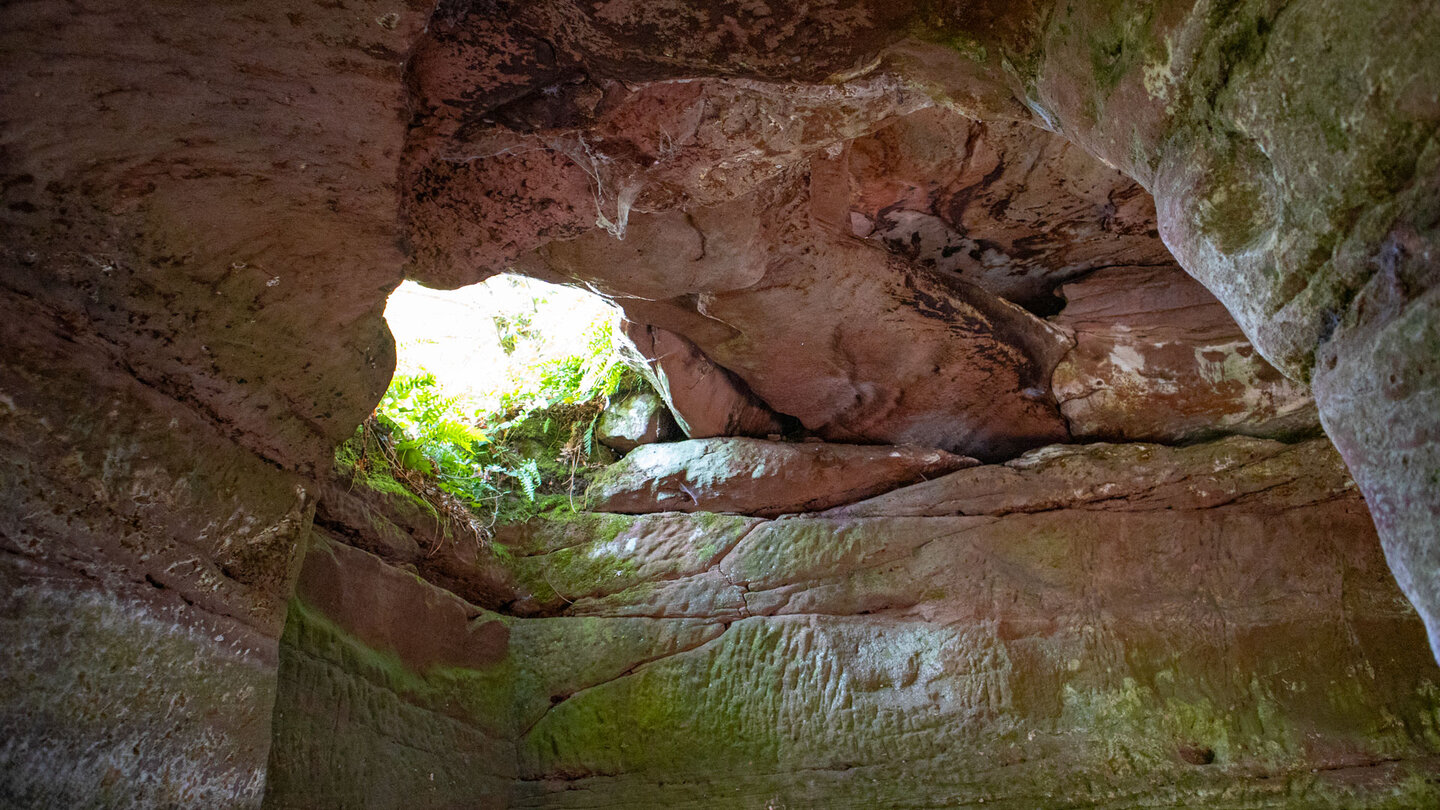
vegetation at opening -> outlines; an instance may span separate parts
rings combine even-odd
[[[595,441],[595,424],[608,401],[646,386],[642,376],[624,362],[613,341],[613,318],[596,319],[583,334],[583,345],[572,353],[511,365],[509,377],[494,395],[477,400],[447,392],[441,380],[426,370],[396,375],[375,411],[335,453],[336,472],[351,482],[396,497],[444,524],[463,519],[485,532],[499,520],[518,520],[554,508],[575,509],[593,471],[614,458]],[[508,356],[543,338],[524,312],[493,317],[499,343]]]

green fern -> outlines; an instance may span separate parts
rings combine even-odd
[[[534,459],[529,459],[521,466],[511,471],[512,475],[520,482],[527,501],[534,501],[536,497],[536,492],[541,480],[538,464]]]
[[[585,455],[588,457],[594,455],[595,447],[595,430],[602,413],[597,412],[585,429],[583,438]]]
[[[387,494],[405,494],[435,509],[427,500],[443,491],[483,516],[521,519],[553,504],[570,504],[576,487],[582,486],[597,449],[594,432],[602,408],[611,398],[642,389],[646,384],[638,373],[623,362],[615,348],[612,321],[602,321],[589,328],[584,349],[575,355],[543,362],[515,383],[515,389],[500,396],[498,411],[466,414],[458,397],[447,395],[433,373],[396,375],[369,422],[378,448],[372,454],[348,442],[336,451],[335,462],[339,472]],[[537,339],[524,317],[496,324],[498,331],[516,341]],[[443,497],[433,501],[445,508]]]

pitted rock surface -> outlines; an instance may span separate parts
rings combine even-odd
[[[764,402],[830,440],[919,441],[988,458],[1066,438],[1063,424],[1043,418],[1052,403],[1046,353],[984,309],[998,290],[1048,313],[1051,283],[1103,265],[1108,237],[1124,265],[1163,265],[1137,184],[1155,196],[1154,229],[1181,266],[1218,297],[1262,357],[1294,382],[1319,381],[1317,405],[1374,504],[1397,577],[1440,637],[1440,592],[1433,587],[1440,491],[1435,488],[1433,350],[1422,336],[1433,330],[1436,269],[1440,57],[1427,44],[1440,34],[1440,19],[1425,0],[1378,5],[1316,0],[1296,4],[1249,0],[1225,6],[1179,0],[1130,9],[1099,2],[917,6],[884,2],[847,7],[818,29],[772,29],[768,6],[714,19],[710,8],[677,2],[663,23],[635,4],[614,1],[578,11],[560,0],[441,16],[422,40],[436,54],[411,70],[419,116],[407,144],[405,224],[415,249],[410,273],[443,284],[485,276],[538,248],[603,228],[618,236],[633,212],[671,220],[808,178],[831,252],[864,234],[911,265],[981,283],[941,298],[941,311],[981,308],[991,318],[949,317],[980,328],[954,336],[972,352],[955,365],[981,371],[951,379],[981,402],[1030,390],[1033,403],[1009,401],[1000,424],[1016,426],[1003,436],[960,406],[946,411],[951,428],[915,423],[901,402],[914,389],[928,410],[938,404],[911,370],[849,366],[850,347],[870,344],[819,325],[836,348],[816,366],[841,384],[817,396],[836,404],[853,394],[882,418],[816,408],[817,387],[794,397],[767,382],[748,355],[761,346],[772,357],[801,344],[797,335],[744,320],[727,332],[733,306],[714,324],[702,292],[648,315],[742,377]],[[902,158],[892,166],[847,168],[853,158],[884,154],[886,143],[928,143],[890,126],[934,128],[942,168],[922,186]],[[445,55],[451,41],[473,41],[484,33],[516,56],[498,70],[492,62]],[[927,335],[881,319],[882,344],[931,345]],[[859,286],[888,315],[931,305]],[[1052,173],[1078,179],[1040,200],[1024,199]],[[1017,121],[1061,135],[1075,150],[1013,125]],[[930,108],[950,109],[985,123],[973,128]],[[805,299],[771,297],[764,306],[794,310]],[[429,87],[441,87],[482,87],[465,99]],[[786,275],[781,283],[808,289],[812,278]],[[1085,163],[1081,151],[1133,180]],[[874,310],[858,304],[851,319],[874,319]],[[1384,408],[1364,406],[1383,388]]]
[[[438,775],[412,791],[439,804],[484,790],[492,807],[956,806],[1046,807],[1103,806],[1366,807],[1433,802],[1440,743],[1427,729],[1439,705],[1422,625],[1391,582],[1362,503],[1333,449],[1322,439],[1295,445],[1236,437],[1186,448],[1134,444],[1049,447],[1007,464],[975,467],[821,513],[767,519],[710,513],[630,515],[582,513],[505,527],[499,535],[517,590],[508,618],[471,606],[472,624],[425,621],[442,642],[500,624],[509,630],[509,655],[472,667],[389,672],[377,662],[400,653],[393,636],[374,636],[374,618],[318,606],[303,592],[286,637],[277,756],[286,776],[270,794],[277,807],[301,807],[319,795],[388,796],[388,772],[350,773],[344,785],[296,766],[338,755],[420,763]],[[316,547],[306,562],[355,594],[411,589],[411,603],[442,604],[452,597],[357,550]],[[443,740],[453,727],[484,738],[513,772],[480,767],[460,778],[477,747]],[[430,757],[374,749],[389,739],[417,740]],[[354,718],[339,736],[312,732],[332,715]]]

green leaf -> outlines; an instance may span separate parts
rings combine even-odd
[[[403,441],[397,443],[395,447],[396,459],[403,468],[426,474],[433,474],[433,464],[423,451],[422,445],[415,441]]]

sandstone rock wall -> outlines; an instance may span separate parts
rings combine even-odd
[[[1292,438],[1319,429],[1314,402],[1305,386],[1285,378],[1264,360],[1211,294],[1176,267],[1104,269],[1058,288],[1067,304],[1052,320],[1073,334],[1076,346],[1057,366],[1052,382],[1061,410],[1074,437],[1090,439],[1183,442],[1223,433]]]
[[[309,466],[323,462],[377,400],[392,370],[393,348],[381,315],[385,295],[401,279],[394,229],[395,170],[403,133],[400,62],[429,9],[421,4],[143,3],[84,1],[7,3],[0,11],[0,394],[0,559],[4,610],[0,625],[0,804],[19,807],[255,807],[264,792],[280,633],[317,496]]]
[[[1096,361],[1118,326],[1055,316],[1054,284],[1079,291],[1110,263],[1161,272],[1167,250],[1223,304],[1258,352],[1296,383],[1313,382],[1319,414],[1367,498],[1395,577],[1433,628],[1440,627],[1436,264],[1440,17],[1426,0],[1165,0],[1153,4],[828,2],[784,9],[746,3],[533,2],[139,3],[34,0],[0,7],[0,475],[4,645],[16,659],[0,673],[0,798],[17,805],[256,805],[264,782],[278,656],[288,675],[279,705],[301,725],[278,727],[285,752],[272,802],[309,780],[349,802],[433,799],[562,805],[604,800],[705,804],[717,787],[687,769],[702,760],[723,764],[754,803],[953,801],[986,795],[1033,807],[1048,785],[1093,804],[1180,801],[1360,806],[1433,800],[1433,783],[1403,775],[1434,752],[1430,663],[1417,659],[1416,626],[1382,577],[1353,494],[1285,476],[1280,451],[1224,480],[1181,475],[1178,491],[1123,487],[1124,471],[1109,466],[1078,501],[1062,484],[1034,514],[893,504],[899,511],[719,525],[710,541],[704,517],[587,517],[633,539],[649,565],[609,570],[585,527],[503,571],[475,534],[451,540],[401,520],[345,533],[360,506],[324,484],[323,462],[379,397],[394,359],[379,310],[402,273],[446,286],[506,269],[591,282],[716,365],[728,401],[710,420],[857,441],[922,441],[996,460],[1074,436],[1193,439],[1215,431],[1286,433],[1298,395],[1235,344],[1201,351],[1183,373],[1221,362],[1211,405],[1157,419],[1123,398],[1083,413],[1054,397],[1058,368],[1095,390],[1159,391],[1162,380]],[[510,611],[511,644],[565,683],[515,691],[509,709],[449,703],[456,684],[412,679],[378,651],[400,636],[359,634],[352,611],[291,591],[301,548],[318,548],[312,506],[330,543],[338,533],[487,609]],[[415,749],[468,752],[439,771],[449,793],[426,794]],[[410,768],[383,793],[352,763],[393,760]],[[424,724],[443,714],[455,724],[396,740],[380,735],[391,715]],[[968,475],[1016,486],[1030,468],[990,465]],[[596,717],[642,729],[645,748],[595,728]],[[955,738],[976,742],[962,760],[921,757]],[[1167,598],[1149,604],[1131,592],[1159,571]],[[1288,576],[1256,579],[1260,549],[1278,556]],[[336,708],[359,702],[354,733],[335,734]],[[587,632],[634,626],[633,647]],[[860,728],[850,749],[812,740]],[[943,602],[957,624],[919,621]],[[1175,510],[1108,509],[1153,498]],[[473,767],[512,748],[518,764]],[[1075,554],[1054,554],[1060,528]],[[714,677],[732,693],[696,691]]]
[[[497,616],[362,552],[333,544],[312,548],[285,638],[269,803],[296,808],[341,797],[342,806],[679,807],[1095,807],[1420,807],[1440,799],[1440,692],[1421,623],[1392,583],[1361,500],[1330,445],[1233,438],[1183,449],[1138,444],[1048,448],[1004,465],[974,467],[820,513],[761,519],[709,513],[585,514],[507,527],[499,536],[520,597]],[[450,658],[404,652],[417,633]]]
[[[203,415],[174,402],[119,368],[95,362],[102,352],[94,335],[78,334],[50,311],[6,298],[0,305],[0,337],[10,352],[0,369],[0,585],[0,639],[7,653],[0,680],[0,804],[13,807],[258,805],[263,792],[280,632],[287,600],[315,508],[305,479],[279,470],[237,446]]]
[[[605,244],[597,225],[616,236],[647,215],[662,229],[754,194],[754,209],[786,214],[779,249],[803,243],[800,260],[767,267],[785,295],[760,281],[749,295],[726,287],[710,313],[709,291],[686,290],[653,318],[736,372],[768,403],[832,440],[924,441],[989,459],[1061,438],[1048,387],[1052,366],[1043,326],[997,305],[998,291],[1038,306],[1047,283],[1094,264],[1088,244],[1109,234],[1120,251],[1153,256],[1134,182],[1155,195],[1155,230],[1182,267],[1217,296],[1261,354],[1294,382],[1316,382],[1319,410],[1372,505],[1398,580],[1440,636],[1440,505],[1435,326],[1440,59],[1429,45],[1440,32],[1440,18],[1426,0],[1354,3],[1337,0],[1168,0],[1137,6],[1099,2],[994,4],[835,4],[811,25],[772,26],[767,10],[675,2],[660,16],[623,1],[578,8],[562,1],[438,16],[411,65],[418,122],[406,145],[404,224],[414,246],[409,273],[445,285],[486,276],[539,249],[542,266],[565,240]],[[966,133],[964,150],[930,188],[901,172],[891,184],[844,164],[906,134],[877,134],[897,118],[934,106],[977,117],[985,127],[947,126]],[[873,362],[875,345],[808,311],[798,332],[746,313],[751,306],[792,310],[834,292],[831,281],[884,336],[881,346],[918,345],[893,366]],[[907,278],[972,274],[974,286],[917,287],[913,298],[886,288],[881,262],[835,234],[875,236],[911,259]],[[1081,157],[1043,136],[1006,125],[1018,120],[1055,134],[1118,171],[1113,177],[1081,164],[1064,170],[1078,181],[1040,206],[1014,204],[1039,172]],[[790,391],[768,382],[754,359],[803,346],[822,374]],[[929,388],[937,377],[996,406],[1003,429]],[[813,202],[807,223],[798,210],[768,203],[802,173]],[[909,316],[938,308],[957,329],[937,355],[929,330]],[[506,59],[472,58],[481,37]],[[860,207],[847,211],[852,189],[835,178],[860,180]],[[803,260],[812,253],[841,275],[822,275]],[[878,205],[864,193],[876,188],[900,197]],[[903,362],[914,356],[929,361],[929,375]],[[925,421],[928,412],[945,412],[947,428]],[[669,240],[676,247],[694,240],[688,229]],[[1056,160],[1033,161],[1042,145]],[[982,216],[971,203],[994,201]]]

